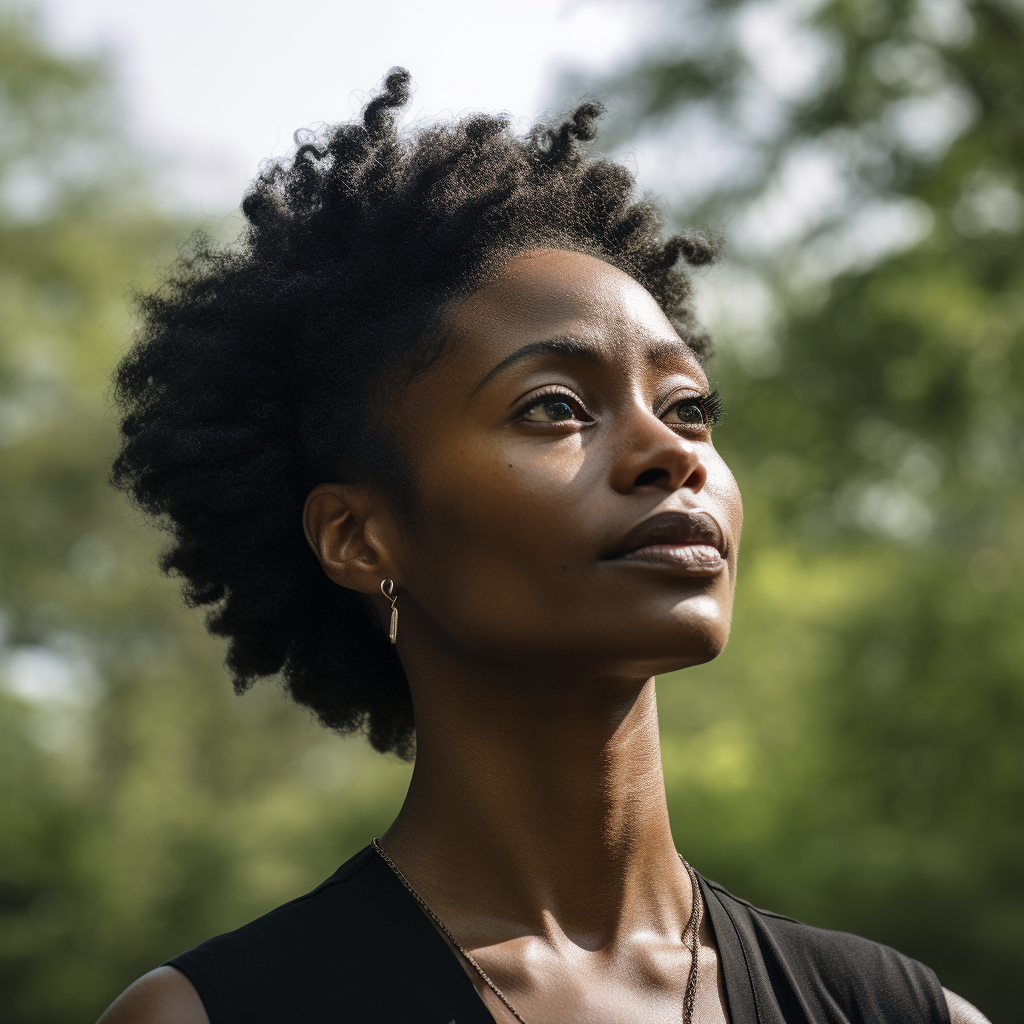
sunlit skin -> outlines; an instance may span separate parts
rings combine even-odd
[[[652,297],[628,275],[593,257],[559,250],[532,250],[504,264],[482,288],[447,311],[450,347],[382,413],[387,428],[403,441],[415,470],[415,499],[406,510],[373,485],[320,484],[306,501],[304,525],[309,542],[331,580],[369,596],[385,626],[391,606],[380,593],[381,580],[393,579],[398,597],[398,650],[409,680],[415,709],[417,756],[409,793],[382,845],[441,919],[471,952],[530,1024],[678,1024],[691,959],[683,935],[693,905],[690,881],[677,854],[700,823],[676,820],[674,840],[665,802],[653,676],[713,659],[728,640],[742,520],[740,490],[712,443],[708,378]],[[207,1018],[191,984],[170,967],[138,981],[103,1017],[104,1024],[202,1022]],[[712,933],[705,918],[695,1022],[728,1021]],[[625,554],[630,534],[668,512],[684,516],[637,551]],[[497,998],[469,971],[496,1022],[514,1020]],[[969,1005],[949,994],[954,1022],[983,1021]]]

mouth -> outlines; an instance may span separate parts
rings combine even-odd
[[[710,512],[700,507],[690,510],[659,513],[642,522],[632,530],[613,548],[602,556],[603,560],[669,569],[684,575],[711,576],[721,573],[727,566],[728,549],[721,526]]]

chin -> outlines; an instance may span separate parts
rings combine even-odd
[[[667,659],[672,664],[658,670],[658,674],[709,662],[722,653],[730,636],[731,614],[723,611],[718,603],[709,597],[696,602],[687,602],[684,615],[673,623],[666,635],[666,645],[671,647],[674,655]]]
[[[609,650],[603,664],[618,663],[625,676],[636,679],[662,675],[709,662],[715,659],[725,648],[729,634],[728,626],[723,629],[719,623],[704,629],[689,627],[682,634],[678,626],[670,632],[652,636],[648,631],[644,636],[642,649],[637,650],[636,645],[638,634],[632,634],[629,642],[632,649],[626,657],[617,656]]]
[[[709,662],[723,652],[730,634],[731,620],[731,603],[718,600],[710,595],[689,599],[674,606],[667,615],[664,606],[648,615],[623,615],[614,631],[608,630],[599,638],[591,635],[585,649],[587,653],[578,652],[576,656],[591,663],[595,667],[612,668],[631,678],[647,678]]]

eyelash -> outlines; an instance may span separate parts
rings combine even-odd
[[[720,421],[724,413],[723,401],[718,390],[714,389],[704,394],[688,397],[673,404],[670,408],[674,408],[684,403],[695,402],[701,406],[704,412],[707,427],[712,427]]]
[[[565,398],[570,400],[571,404],[576,405],[585,410],[585,406],[577,396],[570,391],[558,388],[554,388],[532,396],[515,414],[515,420],[520,421],[533,409],[554,398]]]
[[[710,429],[720,421],[724,413],[723,401],[718,390],[714,389],[706,393],[690,396],[673,403],[665,409],[665,413],[684,404],[697,404],[702,408],[706,421],[704,425]],[[522,421],[527,413],[546,400],[556,397],[565,397],[585,409],[583,403],[571,391],[555,388],[532,397],[515,415],[515,422]]]

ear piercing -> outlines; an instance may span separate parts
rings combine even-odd
[[[395,587],[394,582],[390,579],[384,579],[381,583],[380,588],[382,593],[391,603],[391,610],[389,632],[390,644],[396,644],[397,640],[397,633],[398,613],[396,605],[397,601],[397,594],[394,593]]]

